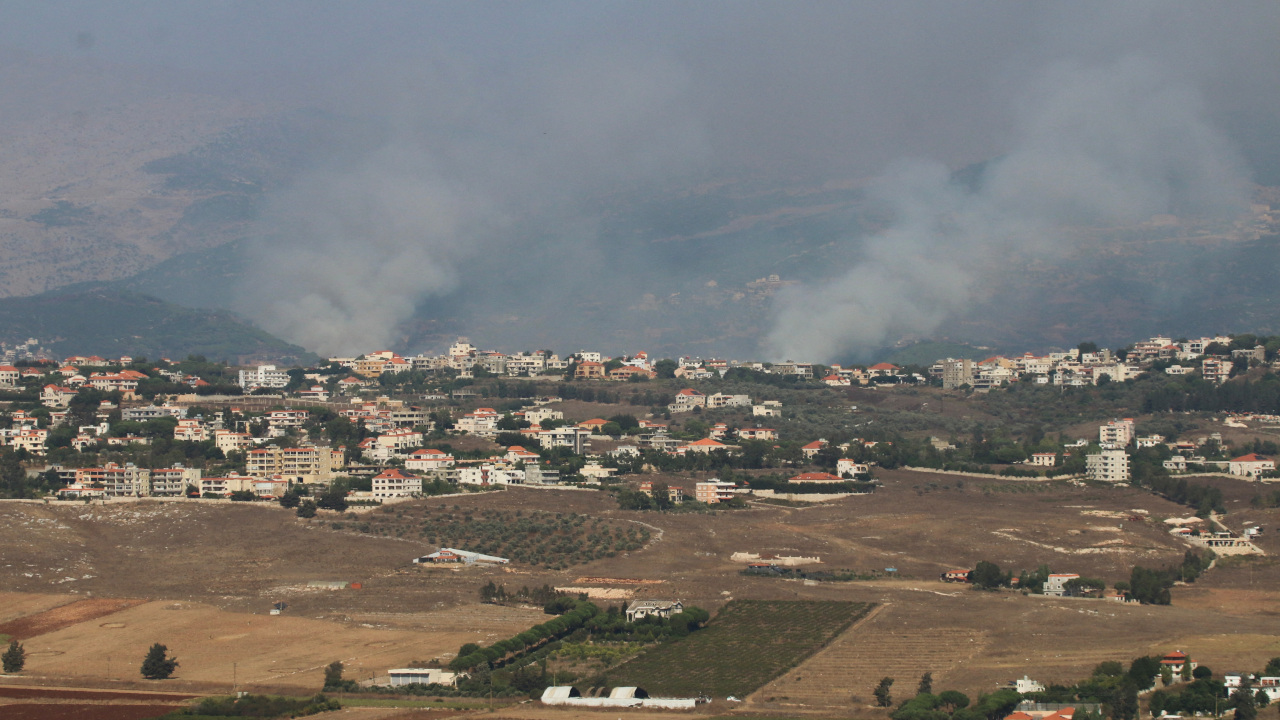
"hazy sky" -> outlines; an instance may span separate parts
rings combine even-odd
[[[1022,245],[1011,228],[1044,227],[1064,212],[1130,214],[1081,197],[1068,178],[1036,195],[1007,187],[973,201],[919,186],[924,166],[950,167],[1009,154],[1003,177],[1025,180],[1078,160],[1076,181],[1139,187],[1128,210],[1144,213],[1177,200],[1165,180],[1176,175],[1194,189],[1233,184],[1244,170],[1222,129],[1224,119],[1241,113],[1271,120],[1279,113],[1280,3],[1273,2],[493,2],[0,2],[0,50],[62,56],[80,62],[161,68],[173,84],[231,96],[274,99],[367,118],[387,129],[385,144],[340,167],[321,167],[271,199],[262,230],[277,240],[261,250],[265,259],[302,258],[296,277],[272,278],[263,326],[320,351],[351,351],[390,341],[418,302],[458,291],[458,271],[471,257],[498,249],[531,212],[586,237],[576,257],[589,258],[591,229],[574,226],[576,202],[611,188],[695,177],[850,178],[882,176],[971,219],[960,232],[936,232],[935,222],[903,210],[922,201],[884,190],[885,202],[905,214],[910,240],[899,227],[878,240],[850,237],[847,241],[955,259]],[[803,288],[779,305],[778,320],[792,325],[818,309],[823,325],[792,333],[777,326],[763,346],[771,354],[826,360],[882,342],[899,332],[930,332],[953,305],[965,301],[976,274],[938,295],[934,273],[901,273],[895,299],[929,296],[925,306],[887,313],[848,287],[877,267],[849,267],[845,286]],[[1161,136],[1195,143],[1191,150],[1150,142],[1145,128],[1162,125]],[[647,268],[611,268],[626,287]],[[399,287],[404,297],[392,303],[370,288]],[[889,319],[850,326],[846,318],[869,314]],[[990,221],[1014,202],[1020,214]],[[1201,204],[1219,206],[1222,192]],[[1077,203],[1064,210],[1064,191]]]

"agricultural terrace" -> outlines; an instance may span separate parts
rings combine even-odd
[[[387,506],[365,516],[355,525],[360,531],[378,535],[411,538],[415,536],[432,544],[509,558],[517,562],[558,570],[604,558],[613,558],[617,553],[638,550],[649,541],[649,530],[630,523],[613,522],[572,512],[566,513],[533,510],[473,509],[454,505],[451,510],[444,506]]]
[[[705,629],[677,641],[659,645],[619,667],[609,678],[611,685],[639,686],[656,696],[689,696],[704,694],[714,697],[736,696],[743,697],[812,655],[868,612],[871,606],[865,603],[834,601],[770,601],[736,600],[726,604]]]

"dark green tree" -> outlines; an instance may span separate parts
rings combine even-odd
[[[345,484],[340,482],[334,482],[318,499],[316,506],[320,508],[343,512],[347,509],[347,488]]]
[[[290,487],[279,499],[278,502],[282,507],[290,509],[297,508],[301,501],[301,495],[296,491],[294,487]]]
[[[1006,584],[1006,579],[999,566],[994,563],[987,561],[978,562],[972,575],[972,581],[974,586],[981,589],[994,589]]]
[[[7,651],[0,658],[3,667],[4,673],[16,673],[21,671],[25,665],[25,648],[14,638],[10,643]]]
[[[970,704],[970,698],[963,693],[955,690],[946,690],[939,694],[939,699],[942,705],[947,706],[953,711],[965,708]]]
[[[1240,687],[1231,695],[1235,705],[1234,720],[1256,720],[1258,711],[1254,696],[1254,691],[1252,685],[1250,673],[1242,673]]]
[[[1127,678],[1112,690],[1105,704],[1112,720],[1133,720],[1138,712],[1138,687]]]
[[[335,661],[324,668],[324,688],[339,687],[343,684],[343,676],[344,666],[341,661]]]
[[[1161,658],[1153,656],[1145,656],[1136,658],[1132,661],[1127,674],[1130,681],[1140,690],[1144,690],[1153,686],[1155,677],[1160,674],[1161,666]]]
[[[665,482],[655,481],[651,487],[651,497],[654,507],[659,510],[665,510],[671,508],[673,504],[671,501],[669,487]]]
[[[883,677],[873,692],[873,694],[879,707],[891,707],[893,702],[890,689],[895,680],[890,677]]]
[[[917,694],[932,694],[932,676],[931,672],[925,672],[920,679],[917,691]]]
[[[317,512],[317,505],[312,499],[307,499],[301,501],[296,511],[298,517],[309,519],[315,517]]]
[[[653,363],[653,368],[659,379],[667,379],[675,377],[675,372],[679,367],[676,361],[669,359],[663,359]]]
[[[144,678],[153,680],[170,678],[179,664],[176,658],[169,657],[167,647],[159,643],[155,643],[148,651],[141,666],[141,673]]]

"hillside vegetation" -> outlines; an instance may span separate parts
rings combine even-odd
[[[94,354],[112,357],[124,355],[179,358],[194,354],[237,363],[243,360],[272,360],[288,364],[314,362],[317,358],[302,348],[288,344],[228,312],[189,309],[139,294],[95,290],[70,293],[48,293],[32,297],[0,299],[0,340],[21,342],[30,337],[38,338],[43,346],[61,357],[76,354]]]

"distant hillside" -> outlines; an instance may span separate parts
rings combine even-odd
[[[190,309],[144,295],[103,290],[88,290],[70,293],[56,292],[29,297],[0,299],[0,340],[11,343],[33,337],[39,339],[43,347],[60,357],[75,354],[96,354],[109,357],[124,355],[181,358],[191,355],[202,355],[212,360],[226,360],[233,363],[264,361],[289,364],[314,362],[317,358],[302,348],[284,342],[228,312]]]

